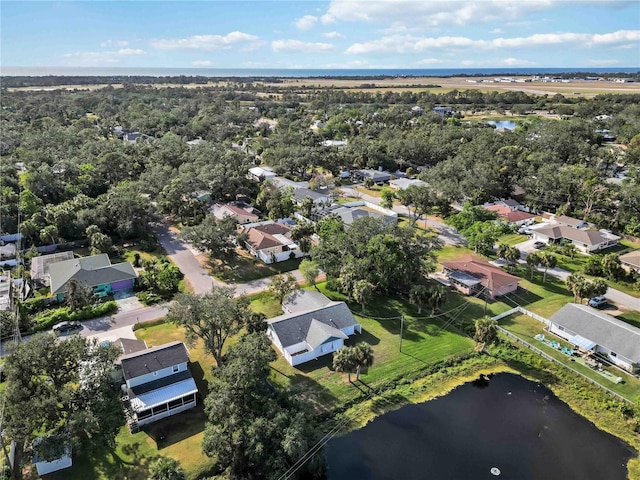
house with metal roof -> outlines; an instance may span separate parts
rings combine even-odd
[[[600,311],[585,305],[570,303],[564,306],[549,318],[549,331],[563,338],[574,345],[588,351],[599,353],[612,363],[634,374],[640,370],[640,329]]]
[[[482,292],[490,298],[494,298],[503,295],[516,291],[520,278],[506,272],[499,267],[489,263],[472,254],[454,261],[442,262],[443,272],[453,287],[467,295],[479,294]]]
[[[184,342],[171,342],[166,344],[123,355],[119,359],[121,364],[123,376],[125,383],[122,388],[124,394],[122,398],[129,426],[132,431],[137,431],[138,427],[187,410],[195,407],[198,390],[188,366],[189,360],[189,354]]]
[[[51,294],[57,298],[58,302],[62,302],[71,282],[75,281],[80,285],[92,288],[95,295],[100,296],[105,296],[115,292],[132,291],[137,274],[130,262],[111,264],[108,254],[100,254],[92,256],[72,259],[53,263],[49,265],[49,277]]]
[[[301,364],[336,351],[344,346],[344,341],[356,332],[361,333],[362,329],[345,303],[332,301],[320,293],[306,290],[298,292],[286,301],[283,306],[287,313],[268,320],[267,334],[275,346],[282,354],[289,364],[293,366]]]

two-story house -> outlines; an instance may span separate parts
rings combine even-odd
[[[183,342],[172,342],[121,356],[120,360],[125,384],[121,386],[124,393],[123,399],[130,429],[134,431],[141,426],[195,407],[198,390],[188,366],[189,361],[188,350]]]

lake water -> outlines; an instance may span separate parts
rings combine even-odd
[[[328,468],[327,480],[366,480],[370,479],[409,480],[415,479],[460,480],[492,479],[533,480],[622,480],[627,478],[626,462],[635,454],[630,446],[613,436],[601,431],[562,402],[546,387],[513,374],[497,374],[487,381],[478,381],[460,386],[447,395],[422,404],[410,405],[376,418],[365,427],[330,441],[327,448]],[[492,466],[500,469],[500,475],[494,476],[491,472]]]
[[[493,125],[498,129],[514,130],[517,126],[516,122],[512,121],[504,120],[500,121],[487,121],[488,124]]]

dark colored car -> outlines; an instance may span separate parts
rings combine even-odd
[[[82,328],[81,322],[76,321],[65,321],[55,325],[52,329],[55,333],[62,333],[77,330]]]
[[[536,241],[533,245],[535,249],[543,249],[546,245],[545,243],[540,241]]]

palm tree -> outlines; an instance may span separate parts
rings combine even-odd
[[[574,303],[582,303],[577,300],[581,299],[581,295],[584,287],[585,279],[583,276],[574,273],[568,276],[565,282],[568,289],[573,293],[574,297]]]
[[[502,256],[506,260],[509,268],[512,265],[517,263],[521,256],[521,252],[517,247],[513,246],[507,246]]]
[[[335,352],[333,358],[333,367],[335,371],[348,374],[348,380],[350,384],[351,380],[350,374],[354,371],[356,367],[355,358],[353,351],[350,347],[343,347]]]
[[[475,325],[475,332],[474,339],[478,344],[482,344],[486,345],[495,342],[497,338],[497,322],[491,318],[486,316],[481,319],[476,320]]]
[[[535,269],[541,262],[541,255],[536,252],[532,252],[528,254],[526,258],[526,262],[530,269],[531,275],[531,279],[533,279],[533,274]]]
[[[545,268],[543,276],[543,284],[546,280],[546,277],[548,268],[552,268],[556,267],[557,263],[557,257],[549,252],[544,252],[540,258],[540,264]]]
[[[433,315],[435,311],[442,303],[444,299],[445,293],[444,288],[440,285],[430,285],[427,299],[431,309],[431,314]]]
[[[356,381],[360,380],[359,379],[361,368],[368,368],[372,366],[374,361],[374,356],[372,348],[370,345],[364,342],[359,342],[356,346],[352,348],[352,354],[354,358],[356,369]]]
[[[421,314],[422,305],[427,302],[430,296],[430,292],[428,288],[424,285],[420,284],[416,284],[411,287],[409,294],[409,298],[410,302],[418,308],[418,314]]]

